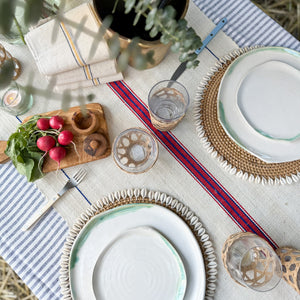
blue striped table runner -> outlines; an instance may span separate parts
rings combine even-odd
[[[26,283],[40,300],[47,299],[51,300],[60,299],[60,289],[58,280],[61,251],[68,229],[66,222],[53,209],[46,214],[47,221],[45,227],[37,227],[28,233],[21,232],[21,228],[29,216],[26,212],[33,211],[44,201],[44,197],[34,185],[26,182],[26,179],[18,174],[11,162],[0,166],[0,253]],[[194,0],[195,4],[211,19],[216,23],[225,16],[228,20],[228,24],[224,27],[224,32],[228,35],[240,46],[261,44],[262,45],[274,45],[288,47],[300,52],[300,43],[248,0]],[[243,228],[242,221],[237,218],[236,222]]]

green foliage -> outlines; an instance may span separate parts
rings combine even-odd
[[[193,28],[187,26],[186,20],[182,19],[178,21],[175,19],[176,15],[176,10],[171,6],[167,6],[163,8],[158,7],[160,0],[123,0],[125,3],[125,13],[129,13],[133,8],[136,14],[134,25],[137,23],[141,16],[146,18],[145,30],[149,32],[150,36],[154,38],[159,34],[161,34],[160,40],[163,44],[167,44],[171,43],[171,50],[174,52],[179,52],[179,60],[182,62],[187,62],[187,68],[195,68],[199,63],[197,56],[193,52],[202,45],[200,37],[196,33]],[[136,56],[140,66],[146,65],[148,57]],[[124,54],[126,58],[129,54]],[[145,62],[141,62],[144,58]],[[123,64],[123,57],[122,62]]]
[[[15,1],[13,0],[1,0],[0,3],[0,33],[5,33],[9,31],[13,22],[14,11],[15,7]]]
[[[14,74],[14,62],[11,60],[5,60],[0,69],[0,89],[2,89],[9,85],[13,78]]]
[[[14,165],[20,174],[26,176],[27,180],[31,182],[36,180],[42,177],[43,175],[38,165],[42,165],[44,152],[43,152],[37,148],[36,143],[37,139],[42,135],[38,134],[37,135],[38,129],[35,122],[42,116],[36,115],[27,122],[19,126],[16,132],[12,134],[9,138],[5,152],[6,155],[10,157]]]

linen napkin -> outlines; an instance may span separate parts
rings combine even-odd
[[[97,37],[100,26],[92,3],[85,3],[63,14],[64,21],[59,22],[55,18],[33,29],[25,37],[26,43],[36,62],[38,68],[41,74],[45,75],[48,80],[55,79],[57,90],[72,89],[79,87],[85,87],[123,79],[123,74],[117,71],[116,62],[109,57],[109,49],[106,41]],[[77,32],[78,24],[85,20],[83,28],[79,35]],[[90,50],[96,38],[97,40],[95,51],[90,56]],[[52,41],[52,35],[53,29],[56,33],[56,38]]]

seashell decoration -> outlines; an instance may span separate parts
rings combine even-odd
[[[283,277],[286,282],[290,285],[300,294],[300,250],[295,249],[286,247],[282,247],[284,248],[280,248],[276,249],[276,252],[280,259],[282,264]]]

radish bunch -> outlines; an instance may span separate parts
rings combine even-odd
[[[56,115],[50,118],[40,118],[36,124],[40,134],[42,132],[42,136],[38,138],[36,144],[39,149],[45,152],[44,157],[48,152],[51,159],[55,160],[58,164],[58,169],[61,161],[66,155],[66,147],[62,147],[71,144],[73,139],[73,134],[70,130],[65,130],[61,131],[64,125],[64,121],[62,117]]]

